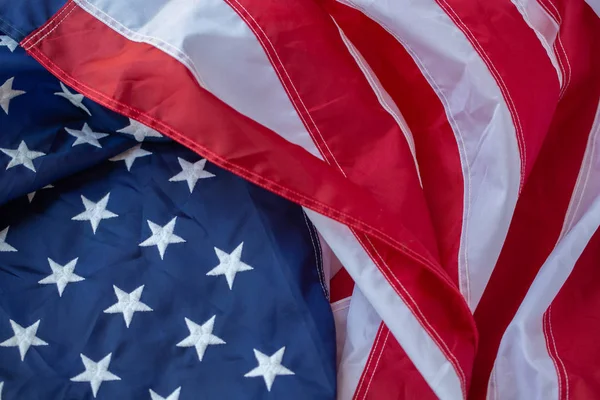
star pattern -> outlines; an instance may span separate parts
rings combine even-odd
[[[53,273],[37,283],[42,284],[56,284],[58,289],[59,297],[61,297],[66,287],[69,283],[79,282],[86,279],[74,273],[74,270],[78,261],[78,257],[72,260],[63,266],[48,258],[49,265]]]
[[[141,296],[145,285],[140,286],[132,292],[128,293],[113,285],[114,290],[118,300],[118,302],[103,311],[106,313],[122,313],[127,328],[129,327],[135,312],[145,312],[154,311],[150,307],[140,301]]]
[[[12,246],[7,243],[6,242],[6,238],[8,233],[9,227],[6,227],[4,230],[0,231],[0,252],[16,252],[17,250]]]
[[[181,158],[177,158],[182,169],[183,170],[168,180],[171,182],[186,181],[189,188],[191,194],[198,180],[201,179],[211,178],[216,175],[204,170],[207,159],[202,159],[194,163],[189,162]]]
[[[135,159],[146,156],[151,155],[152,153],[141,148],[142,144],[139,144],[116,156],[109,159],[109,160],[114,162],[124,160],[126,165],[127,170],[130,171]]]
[[[149,392],[150,392],[151,400],[179,400],[180,393],[181,391],[181,387],[179,387],[174,391],[167,397],[166,398],[159,395],[157,393],[150,389]]]
[[[161,226],[149,220],[147,222],[151,230],[152,234],[149,238],[139,244],[140,247],[157,246],[161,259],[164,259],[164,255],[169,244],[180,243],[186,242],[184,239],[173,233],[175,226],[177,217],[175,217],[164,226]]]
[[[129,125],[121,129],[117,130],[117,132],[129,134],[133,136],[139,142],[144,141],[146,137],[164,137],[160,133],[153,129],[139,122],[129,118]]]
[[[3,83],[0,87],[0,106],[4,111],[7,115],[9,112],[9,105],[11,100],[16,97],[26,93],[25,91],[19,90],[13,90],[12,88],[14,77],[11,77]]]
[[[185,321],[190,333],[188,337],[177,343],[176,347],[195,347],[199,360],[201,362],[206,350],[209,345],[214,345],[227,344],[222,339],[212,334],[216,316],[214,315],[202,325],[198,325],[186,317]]]
[[[40,157],[46,155],[43,152],[33,151],[29,149],[25,141],[21,141],[17,149],[13,150],[5,148],[0,148],[3,153],[11,157],[11,161],[7,164],[6,170],[19,165],[22,165],[34,172],[37,172],[33,164],[33,160]]]
[[[254,348],[254,354],[259,365],[244,375],[246,377],[263,377],[265,383],[268,391],[270,391],[277,376],[280,375],[295,375],[293,372],[281,364],[283,356],[285,351],[285,347],[283,347],[271,356],[268,356]]]
[[[29,193],[28,192],[27,197],[30,204],[33,200],[37,191],[34,191]],[[41,188],[43,189],[47,189],[54,188],[54,186],[50,184],[43,187]]]
[[[65,98],[75,106],[83,110],[90,116],[92,115],[88,108],[83,104],[83,100],[85,97],[81,94],[75,93],[71,93],[67,87],[61,82],[59,82],[62,90],[61,92],[56,92],[53,94]]]
[[[12,320],[9,320],[14,333],[14,336],[0,343],[0,346],[5,347],[18,347],[21,358],[21,361],[24,361],[25,356],[31,346],[45,346],[49,344],[47,343],[36,336],[40,321],[40,319],[33,324],[26,328],[23,327]]]
[[[95,399],[101,385],[105,381],[111,381],[120,380],[122,379],[108,370],[111,360],[112,353],[110,353],[98,362],[94,362],[83,354],[79,354],[84,365],[85,371],[72,378],[71,381],[76,382],[89,382],[92,389],[93,396]]]
[[[82,201],[85,208],[85,211],[73,217],[72,220],[83,221],[90,221],[94,234],[95,234],[101,220],[113,218],[118,217],[118,215],[106,209],[109,199],[110,193],[109,191],[102,199],[95,203],[96,202],[91,201],[81,194]]]
[[[102,147],[98,140],[107,136],[110,134],[99,132],[95,132],[89,127],[87,123],[84,123],[83,128],[80,130],[65,128],[68,133],[76,138],[75,142],[72,145],[72,147],[82,144],[86,143],[98,148],[102,148]]]
[[[17,48],[18,44],[17,42],[10,37],[5,35],[0,35],[0,46],[6,46],[12,53]]]
[[[229,254],[215,247],[214,249],[218,258],[220,263],[216,267],[209,271],[206,275],[211,276],[215,276],[224,275],[228,284],[230,290],[232,290],[233,284],[237,273],[240,272],[252,270],[254,268],[240,260],[241,258],[243,246],[243,242],[238,245],[234,251]]]

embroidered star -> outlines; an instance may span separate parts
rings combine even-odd
[[[150,307],[140,301],[144,285],[139,287],[130,293],[125,292],[113,284],[114,290],[118,300],[118,302],[103,311],[106,313],[122,313],[127,328],[128,328],[135,312],[142,312],[153,311]]]
[[[142,144],[139,144],[126,151],[108,160],[113,161],[119,161],[124,160],[128,171],[130,171],[135,159],[153,154],[151,152],[141,149]]]
[[[90,129],[87,123],[84,123],[83,128],[80,130],[65,128],[68,133],[76,138],[75,142],[72,145],[72,147],[81,144],[87,143],[98,148],[102,148],[98,140],[107,136],[110,134],[99,132],[95,132]]]
[[[26,93],[25,91],[19,90],[13,90],[12,85],[14,80],[14,76],[5,81],[4,83],[0,88],[0,106],[7,115],[9,111],[9,106],[11,99]]]
[[[179,387],[167,397],[165,398],[157,394],[157,393],[150,389],[149,392],[150,392],[151,400],[179,400],[180,393],[181,389],[181,387]]]
[[[59,82],[62,90],[61,92],[56,92],[53,94],[65,98],[75,106],[84,110],[87,114],[91,116],[91,113],[87,107],[83,104],[83,100],[85,97],[81,94],[75,93],[71,93],[67,87],[61,82]]]
[[[258,366],[244,375],[246,377],[257,377],[262,376],[265,382],[268,391],[270,391],[277,375],[295,375],[292,371],[282,365],[281,364],[285,349],[285,345],[271,356],[268,356],[259,351],[254,348],[254,354],[258,362]]]
[[[190,335],[175,345],[178,347],[195,347],[200,362],[202,360],[206,350],[209,345],[218,345],[227,343],[220,338],[212,334],[216,316],[212,316],[208,321],[201,325],[195,323],[186,317],[185,320],[186,324],[190,332]]]
[[[18,347],[21,356],[21,360],[24,361],[25,356],[31,346],[45,346],[49,344],[47,343],[36,336],[37,331],[39,326],[40,320],[26,328],[24,328],[12,320],[9,320],[14,334],[14,336],[0,343],[0,346],[5,347]]]
[[[243,241],[234,251],[229,254],[215,247],[214,249],[220,262],[217,266],[207,273],[208,276],[214,276],[225,275],[230,290],[232,290],[235,277],[238,272],[248,271],[254,269],[251,266],[241,261],[241,257],[243,245]]]
[[[18,44],[17,42],[10,37],[5,35],[0,35],[0,46],[6,46],[12,53],[17,48]]]
[[[188,186],[191,194],[196,184],[199,179],[204,179],[214,177],[215,175],[209,172],[204,170],[207,159],[202,159],[194,163],[189,162],[183,159],[178,157],[179,164],[183,170],[177,174],[169,179],[170,182],[183,181],[187,181]]]
[[[3,153],[11,157],[11,161],[7,164],[6,170],[15,166],[22,165],[34,172],[36,172],[35,168],[32,161],[37,158],[45,155],[45,153],[36,151],[31,151],[26,144],[25,141],[21,141],[17,149],[13,150],[4,148],[0,148]]]
[[[28,192],[27,197],[30,204],[35,196],[36,192],[36,191],[34,191],[29,193]],[[47,189],[54,188],[54,186],[50,184],[41,188],[43,189]]]
[[[97,363],[93,361],[81,353],[80,356],[85,367],[85,371],[70,379],[74,382],[89,382],[91,386],[94,399],[96,396],[103,381],[110,381],[121,380],[121,378],[112,373],[108,369],[110,364],[112,353],[110,353]]]
[[[114,218],[118,216],[118,215],[106,209],[109,200],[110,192],[109,191],[102,199],[95,203],[96,202],[91,201],[82,195],[81,196],[82,201],[85,208],[85,211],[73,217],[72,220],[84,221],[89,220],[91,224],[94,235],[101,220],[106,219]]]
[[[6,237],[9,229],[8,225],[4,230],[0,231],[0,252],[16,252],[17,250],[6,242]]]
[[[121,129],[117,130],[117,132],[129,134],[133,135],[138,142],[142,142],[146,137],[164,137],[160,133],[149,127],[135,120],[129,119],[129,125]]]
[[[78,258],[72,260],[63,267],[48,257],[49,264],[52,271],[52,274],[43,279],[38,282],[40,284],[56,284],[59,292],[59,297],[61,297],[66,287],[69,283],[82,281],[86,279],[74,273]]]
[[[175,226],[177,217],[175,217],[164,226],[161,226],[151,221],[147,220],[147,222],[153,234],[147,239],[138,245],[143,247],[152,246],[157,246],[161,259],[164,259],[165,252],[169,244],[176,243],[182,243],[186,242],[184,239],[178,236],[173,233]]]

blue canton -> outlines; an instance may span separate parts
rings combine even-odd
[[[222,169],[144,125],[111,112],[59,82],[6,37],[0,47],[0,399],[171,399],[335,399],[335,336],[331,311],[321,280],[321,258],[317,235],[301,208]]]

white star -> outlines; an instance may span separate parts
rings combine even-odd
[[[64,266],[58,264],[54,261],[48,257],[49,264],[52,271],[52,274],[43,279],[38,282],[40,284],[56,284],[59,292],[59,297],[62,297],[62,294],[68,284],[69,283],[82,281],[86,278],[81,277],[74,273],[78,258],[72,260]]]
[[[10,37],[5,35],[0,35],[0,46],[6,46],[12,52],[17,48],[18,44],[17,42]]]
[[[94,235],[101,220],[113,218],[118,216],[118,215],[106,209],[109,199],[110,193],[109,191],[102,199],[95,203],[95,202],[88,200],[85,196],[81,195],[82,202],[86,210],[83,212],[73,217],[72,220],[84,221],[89,220],[91,224]]]
[[[6,81],[4,83],[0,88],[0,106],[7,115],[9,111],[10,100],[18,96],[26,93],[25,91],[19,90],[13,90],[12,85],[15,77],[11,77]]]
[[[135,120],[129,119],[129,125],[121,129],[117,130],[117,132],[129,134],[133,135],[138,142],[142,142],[146,137],[163,137],[160,133],[149,127]]]
[[[113,285],[114,290],[118,300],[118,302],[106,309],[103,313],[122,313],[127,327],[128,328],[135,312],[138,311],[145,312],[153,310],[145,304],[140,301],[144,285],[140,286],[131,293],[127,293],[117,287],[118,286]]]
[[[149,391],[151,396],[151,400],[178,400],[180,395],[181,387],[179,387],[174,391],[169,395],[169,396],[165,398],[157,394],[157,393],[150,389]]]
[[[6,242],[6,237],[9,229],[8,225],[4,230],[0,231],[0,252],[16,252],[17,250]]]
[[[45,153],[36,151],[31,151],[26,144],[25,141],[21,141],[17,149],[13,150],[4,148],[0,148],[3,153],[11,157],[11,161],[7,164],[6,170],[15,166],[22,165],[34,172],[36,172],[35,168],[32,161],[37,158],[45,155]]]
[[[29,193],[28,192],[27,197],[30,204],[35,196],[36,192],[36,191],[34,191]],[[55,187],[54,186],[50,184],[41,188],[43,189],[47,189]]]
[[[91,113],[87,107],[83,103],[84,95],[76,93],[71,93],[67,87],[61,82],[59,82],[62,90],[62,92],[56,92],[53,94],[58,96],[63,97],[77,107],[83,110],[89,115],[91,116]]]
[[[71,379],[71,381],[78,382],[90,382],[94,398],[95,398],[100,387],[103,381],[110,381],[121,380],[121,378],[108,371],[111,359],[112,353],[110,353],[97,363],[93,361],[81,353],[80,355],[85,368],[85,371]]]
[[[144,247],[156,245],[158,249],[161,259],[164,259],[165,252],[169,244],[176,243],[184,243],[186,241],[173,233],[175,226],[177,217],[175,217],[164,226],[161,226],[149,220],[147,222],[153,234],[147,239],[138,245]]]
[[[214,276],[225,275],[228,284],[231,291],[236,274],[239,272],[252,270],[254,268],[241,261],[241,257],[243,245],[243,241],[233,252],[229,254],[215,247],[214,249],[220,262],[217,266],[207,273],[208,276]]]
[[[49,344],[35,336],[39,326],[40,320],[26,328],[24,328],[12,320],[9,320],[14,334],[14,336],[0,343],[0,346],[5,347],[18,347],[21,357],[22,362],[26,354],[31,346],[45,346]]]
[[[246,377],[256,377],[261,376],[263,377],[268,390],[269,392],[277,375],[294,375],[294,372],[281,365],[281,362],[284,354],[285,346],[284,346],[271,356],[268,356],[259,351],[254,348],[254,354],[258,362],[258,366],[244,375]]]
[[[75,142],[72,145],[72,147],[81,144],[87,143],[98,148],[102,148],[98,140],[104,137],[109,136],[109,134],[100,132],[93,132],[85,122],[81,130],[66,128],[65,129],[68,133],[76,138]]]
[[[204,170],[206,159],[202,159],[194,163],[189,162],[183,159],[178,157],[179,164],[183,170],[168,180],[171,182],[180,181],[187,181],[188,186],[191,194],[198,180],[208,178],[214,177],[215,175],[209,172]]]
[[[141,149],[142,144],[139,144],[126,151],[108,160],[113,161],[119,161],[124,160],[128,171],[130,170],[136,158],[147,156],[152,154],[151,152]]]
[[[213,316],[203,324],[199,325],[187,318],[184,319],[191,334],[176,345],[178,347],[195,347],[200,361],[202,361],[205,351],[209,345],[216,345],[227,343],[220,338],[212,334],[213,329],[216,316]]]

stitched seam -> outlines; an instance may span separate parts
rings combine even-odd
[[[351,304],[351,297],[347,297],[347,298],[342,299],[330,304],[333,312],[335,312],[343,310],[349,308]]]
[[[437,331],[432,326],[422,312],[417,304],[409,293],[387,265],[369,238],[365,236],[370,245],[372,250],[376,253],[381,263],[396,282],[397,286],[391,282],[390,277],[381,270],[382,274],[386,280],[421,324],[423,328],[453,366],[461,383],[461,389],[464,397],[466,400],[466,378],[464,372],[457,359],[448,347]],[[353,228],[349,228],[375,264],[378,265],[371,252]],[[398,290],[398,286],[404,294],[404,295]],[[410,301],[409,303],[405,296],[409,297]]]
[[[549,356],[553,363],[557,377],[558,387],[558,393],[557,400],[561,400],[562,395],[561,378],[561,371],[556,359],[554,358],[553,351],[550,340],[548,330],[547,313],[544,313],[542,317],[542,330],[544,337],[545,346]]]
[[[353,3],[349,0],[337,0],[341,3],[358,10],[371,19],[379,24],[403,46],[407,49],[423,73],[435,88],[436,93],[442,98],[441,100],[444,104],[444,110],[450,110],[450,104],[448,99],[440,87],[418,55],[407,42],[402,39],[388,26],[363,8]],[[466,180],[467,186],[465,196],[467,204],[466,205],[464,220],[469,221],[471,214],[471,195],[472,191],[471,174],[471,169],[466,157],[467,152],[463,134],[459,126],[452,113],[448,112],[446,115],[453,128],[458,147],[462,147],[462,154],[459,150],[459,156],[466,173]],[[469,224],[463,221],[464,233],[464,251],[460,251],[458,263],[459,287],[460,292],[465,298],[468,304],[470,304],[470,278],[467,251],[469,247]],[[461,266],[461,257],[464,257],[464,272]],[[463,294],[463,285],[463,281],[465,289]]]
[[[383,331],[384,327],[383,323],[381,323],[376,336],[374,343],[371,348],[368,359],[362,374],[353,398],[356,399],[358,394],[362,392],[362,388],[365,381],[367,373],[370,372],[370,366],[374,356],[374,352],[379,351],[378,345],[380,341],[382,331]]]
[[[565,400],[569,400],[569,393],[568,378],[565,366],[558,352],[552,327],[551,316],[551,309],[552,305],[550,305],[543,318],[543,331],[546,341],[547,350],[554,364],[557,373],[559,396],[559,400],[562,396],[562,388],[564,385],[565,391]],[[564,378],[565,384],[561,384]]]
[[[369,392],[371,384],[376,373],[380,360],[382,356],[389,337],[390,333],[389,329],[388,329],[380,351],[376,361],[373,369],[371,373],[370,378],[365,391],[364,393],[363,400],[366,399],[367,396]]]
[[[0,16],[0,22],[4,25],[5,25],[7,29],[13,30],[21,35],[25,37],[26,35],[25,33],[21,31],[17,28],[4,19]]]
[[[189,139],[165,123],[151,116],[109,97],[68,75],[54,64],[39,49],[33,48],[29,50],[30,54],[49,70],[71,86],[80,88],[79,92],[87,91],[87,97],[111,109],[135,119],[150,125],[154,125],[161,130],[166,131],[168,136],[201,154],[205,154],[212,158],[212,161],[231,171],[235,172],[256,184],[282,196],[288,198],[293,197],[295,202],[307,205],[308,208],[318,209],[318,212],[335,220],[346,219],[345,224],[352,223],[362,230],[379,237],[395,249],[406,255],[413,260],[432,267],[432,272],[437,273],[431,262],[385,233],[360,220],[321,202],[277,183],[249,170],[230,162],[217,154]]]
[[[75,4],[70,10],[61,20],[56,23],[54,27],[38,39],[35,43],[30,46],[30,48],[37,45],[39,43],[49,35],[61,25],[69,16],[76,8]]]
[[[70,0],[57,14],[56,14],[47,21],[38,31],[33,33],[29,38],[27,38],[22,42],[21,46],[27,50],[26,45],[31,41],[38,36],[50,28],[56,21],[60,16],[69,10],[72,10],[72,7],[74,7],[74,3]]]
[[[319,277],[319,281],[322,288],[324,294],[327,299],[329,299],[329,295],[324,284],[325,280],[323,271],[322,262],[318,255],[317,248],[314,241],[313,236],[313,231],[311,227],[307,217],[302,209],[302,214],[308,230],[310,237],[314,253],[316,267]]]
[[[509,104],[507,104],[515,125],[518,145],[521,152],[521,181],[519,191],[521,191],[524,183],[525,166],[527,165],[526,146],[519,114],[511,95],[502,77],[498,72],[494,64],[468,26],[462,20],[450,5],[444,0],[436,0],[449,17],[458,25],[463,28],[463,32],[467,38],[476,49],[489,69],[498,84],[501,91]]]
[[[571,67],[569,59],[565,48],[561,39],[562,17],[553,3],[548,0],[546,5],[546,0],[538,0],[538,4],[540,4],[548,14],[559,26],[559,30],[557,34],[557,39],[556,41],[561,48],[561,52],[563,53],[566,63],[568,67],[568,73],[566,70],[563,72],[566,76],[564,84],[560,94],[561,98],[564,94],[571,81]],[[558,58],[561,62],[561,58],[558,53],[558,47],[555,42],[557,59]],[[550,4],[553,8],[556,13],[555,14],[548,8],[547,4]]]
[[[315,142],[321,154],[325,155],[318,142],[314,137],[313,130],[319,135],[321,142],[325,147],[336,165],[344,176],[347,177],[344,171],[336,159],[320,131],[311,114],[302,99],[278,54],[273,44],[262,28],[244,6],[236,0],[225,0],[226,3],[235,10],[253,32],[261,44],[273,66],[278,65],[274,69],[278,75],[287,93],[295,107],[297,112],[303,121],[309,133]],[[304,111],[312,123],[313,129],[310,128],[308,123],[302,115],[303,113],[299,108],[297,102],[293,98],[297,98]],[[237,7],[232,4],[231,1],[235,2],[255,24],[251,24],[250,22]],[[278,59],[276,63],[267,50],[267,47],[264,42],[268,43],[274,56]],[[293,97],[288,87],[288,83],[294,91],[297,96]],[[287,78],[287,82],[278,70],[279,67],[284,72]],[[259,33],[256,28],[262,33],[262,38]]]
[[[208,88],[205,82],[202,78],[193,60],[181,49],[168,42],[165,41],[160,38],[134,31],[127,27],[117,20],[87,0],[76,0],[79,6],[87,12],[101,21],[121,35],[135,42],[139,42],[148,44],[158,48],[166,53],[171,55],[187,67],[202,87]]]

